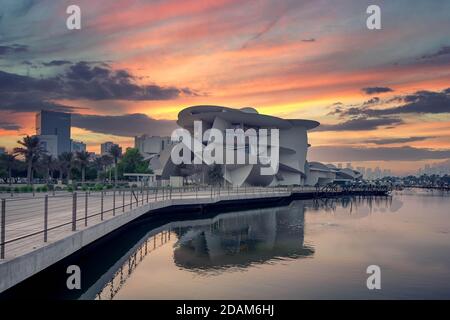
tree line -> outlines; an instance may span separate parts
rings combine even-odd
[[[57,178],[67,184],[72,180],[81,181],[82,185],[87,181],[103,181],[107,179],[112,180],[112,173],[114,176],[114,183],[117,184],[117,181],[122,178],[124,173],[152,173],[148,166],[148,162],[144,160],[138,149],[132,148],[128,148],[124,155],[121,154],[121,149],[116,145],[112,146],[108,154],[92,158],[90,153],[85,151],[71,152],[65,152],[56,157],[48,154],[42,145],[38,137],[34,136],[26,136],[17,142],[19,146],[13,149],[12,153],[7,153],[0,155],[0,177],[6,183],[10,185],[17,182],[19,178],[26,177],[27,184],[32,185],[36,177],[45,180],[47,184],[52,184]]]

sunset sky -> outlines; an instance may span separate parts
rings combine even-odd
[[[255,107],[259,112],[286,118],[302,118],[320,121],[322,126],[309,133],[310,144],[309,159],[327,162],[352,162],[356,166],[389,168],[400,174],[412,172],[426,163],[439,162],[450,158],[450,0],[397,0],[393,1],[335,0],[119,0],[2,0],[0,6],[0,145],[10,150],[23,135],[35,133],[34,114],[41,109],[73,112],[72,138],[86,142],[89,150],[98,152],[100,142],[111,140],[125,146],[133,146],[133,136],[145,133],[152,135],[170,135],[180,110],[191,105],[208,104],[236,107]],[[371,4],[380,5],[382,15],[382,30],[368,30],[366,8]],[[82,30],[68,30],[66,8],[73,3],[81,7]]]

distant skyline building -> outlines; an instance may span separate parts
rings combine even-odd
[[[87,150],[86,145],[86,144],[80,141],[71,140],[71,151],[74,152],[80,152],[85,151]]]
[[[0,147],[0,155],[7,153],[6,152],[6,148],[4,147]]]
[[[36,114],[36,134],[45,145],[47,152],[55,156],[62,154],[64,152],[71,152],[71,115],[67,113],[42,110]]]
[[[439,163],[427,164],[422,168],[418,169],[416,174],[419,176],[422,175],[436,175],[440,176],[447,175],[445,174],[450,175],[450,159]]]
[[[47,153],[55,158],[57,158],[61,153],[58,152],[58,137],[55,135],[38,135],[39,140],[42,147]]]
[[[111,148],[116,145],[117,146],[120,148],[122,154],[122,149],[119,145],[114,143],[114,142],[109,141],[101,144],[101,155],[109,155],[110,153]]]

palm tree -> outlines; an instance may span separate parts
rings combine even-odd
[[[18,155],[5,153],[6,154],[2,154],[0,158],[0,162],[6,167],[8,174],[8,178],[9,184],[11,187],[12,181],[12,171],[13,169],[16,165],[16,158],[17,156]]]
[[[59,156],[55,160],[54,167],[59,173],[59,179],[61,182],[63,178],[63,174],[65,170],[63,161],[61,160]]]
[[[109,155],[104,155],[100,158],[102,159],[103,167],[103,169],[106,177],[106,170],[114,163],[113,158]]]
[[[53,177],[53,171],[56,167],[56,160],[52,155],[48,154],[43,154],[41,158],[41,167],[45,169],[46,173],[46,176],[47,184],[51,182],[50,181]]]
[[[74,160],[73,154],[70,152],[62,152],[64,153],[60,154],[58,158],[60,162],[60,165],[62,172],[66,171],[67,184],[71,178],[71,171],[73,166]]]
[[[103,161],[103,157],[96,157],[93,162],[93,164],[96,170],[97,174],[97,181],[100,181],[100,175],[103,170],[105,165]]]
[[[82,180],[82,184],[86,183],[85,182],[85,177],[86,167],[89,165],[90,161],[90,155],[88,152],[84,151],[80,151],[76,153],[76,162],[79,166],[81,168]]]
[[[35,136],[27,136],[20,140],[16,142],[23,147],[18,147],[14,148],[14,154],[18,155],[22,155],[24,157],[27,164],[27,173],[28,185],[31,185],[32,181],[32,176],[34,165],[40,157],[45,151],[40,142],[39,138]]]
[[[115,185],[117,185],[118,175],[118,171],[117,164],[122,152],[120,147],[118,145],[114,145],[110,148],[109,152],[112,157],[114,161],[114,165],[115,181]]]

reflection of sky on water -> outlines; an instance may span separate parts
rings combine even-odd
[[[185,221],[179,226],[174,222],[171,228],[172,240],[169,246],[163,247],[144,260],[114,298],[235,299],[365,298],[450,298],[450,214],[446,210],[450,204],[450,197],[434,197],[417,194],[398,194],[393,197],[381,198],[323,199],[293,202],[288,206],[222,214],[210,219]],[[382,270],[382,291],[369,291],[366,287],[366,267],[371,264],[378,264]]]
[[[170,247],[164,247],[140,267],[115,298],[121,298],[242,299],[362,298],[367,299],[390,298],[450,298],[450,215],[448,211],[450,197],[435,196],[409,193],[386,198],[321,199],[295,202],[286,207],[222,214],[212,219],[194,223],[186,222],[179,228],[172,228],[173,240]],[[366,267],[371,264],[378,264],[382,270],[382,291],[369,291],[366,287]],[[151,290],[159,287],[157,295]]]

